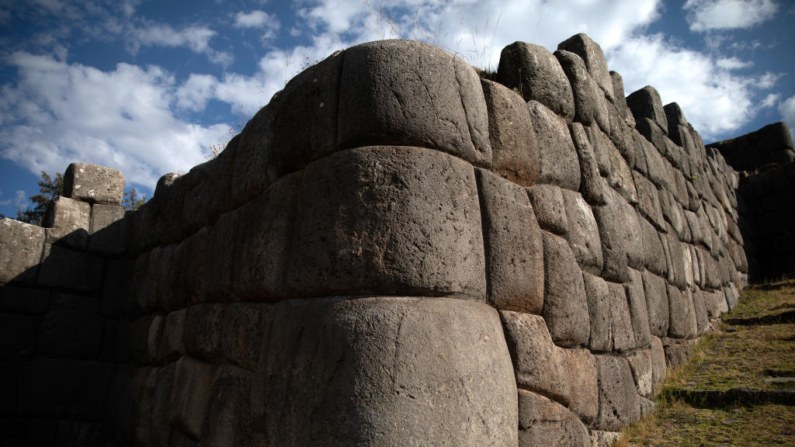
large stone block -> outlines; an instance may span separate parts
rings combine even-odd
[[[124,220],[125,210],[120,206],[114,205],[94,204],[91,208],[91,219],[88,240],[88,245],[89,251],[105,254],[122,254],[126,249],[126,236],[125,231],[128,223]]]
[[[665,230],[665,222],[663,216],[657,189],[653,184],[637,171],[633,171],[634,183],[636,187],[638,200],[638,210],[648,219],[652,222],[657,229],[661,230]]]
[[[45,232],[43,228],[8,218],[0,219],[0,285],[19,282],[20,283],[33,284],[36,280],[45,242]]]
[[[2,286],[0,289],[0,312],[4,312],[30,315],[46,313],[49,307],[51,294],[49,291],[31,288],[27,288],[8,286]]]
[[[222,343],[224,332],[224,318],[225,304],[197,304],[190,308],[185,322],[184,333],[185,346],[188,353],[199,359],[218,364],[224,361],[224,351]]]
[[[255,430],[250,409],[251,403],[251,383],[253,374],[249,371],[232,365],[223,365],[217,370],[211,386],[201,434],[201,446],[220,447],[242,445],[256,447],[266,445],[264,432]]]
[[[604,262],[602,276],[606,279],[617,282],[624,282],[628,279],[627,262],[635,268],[641,268],[643,263],[642,244],[637,243],[641,240],[641,233],[637,215],[633,207],[616,192],[609,188],[606,206],[597,207],[593,209],[599,230]]]
[[[200,439],[202,434],[202,426],[210,395],[211,386],[217,367],[212,364],[206,363],[188,356],[183,356],[176,363],[174,382],[169,402],[170,414],[170,421],[172,425],[184,431],[196,439]]]
[[[42,318],[37,341],[38,352],[52,356],[75,358],[93,358],[99,355],[103,337],[104,321],[99,315],[99,303],[97,299],[92,297],[54,293],[49,311]]]
[[[32,356],[35,352],[38,323],[37,317],[33,315],[20,315],[16,314],[0,313],[0,357],[5,358],[27,357]]]
[[[632,320],[624,285],[611,282],[608,281],[609,301],[610,329],[612,350],[619,352],[626,352],[636,348],[636,343],[633,331]]]
[[[421,42],[405,40],[388,40],[364,43],[345,50],[340,86],[337,146],[344,148],[377,145],[399,145],[425,147],[446,152],[480,166],[490,166],[492,158],[487,108],[479,78],[473,68],[457,57],[438,47]],[[287,107],[294,107],[287,101]]]
[[[632,204],[637,203],[638,200],[636,187],[634,183],[633,172],[630,166],[610,139],[604,138],[605,143],[612,168],[611,173],[608,177],[609,184],[623,197]]]
[[[566,351],[556,346],[551,338],[544,320],[540,316],[508,311],[501,311],[501,317],[507,343],[514,364],[517,385],[522,389],[538,392],[566,405],[570,404],[571,388],[567,367]]]
[[[543,309],[544,290],[543,249],[542,235],[527,194],[524,188],[487,171],[478,169],[476,173],[479,189],[483,223],[488,286],[488,303],[497,308],[537,314]]]
[[[541,395],[529,391],[519,390],[519,447],[526,447],[544,445],[551,445],[573,447],[591,447],[587,428],[576,415],[561,405]]]
[[[298,202],[297,197],[301,187],[302,173],[297,172],[282,178],[275,182],[262,194],[239,209],[239,217],[235,231],[236,239],[229,241],[234,247],[235,256],[231,257],[231,275],[233,280],[230,286],[233,294],[238,300],[263,301],[285,298],[284,279],[289,245],[295,225],[295,219]]]
[[[63,197],[58,197],[50,203],[42,225],[46,230],[46,243],[67,246],[82,250],[87,249],[91,217],[91,204]]]
[[[263,351],[270,354],[261,357],[252,392],[252,413],[267,431],[267,444],[280,446],[329,445],[490,445],[517,445],[518,407],[516,381],[497,312],[487,304],[455,299],[421,299],[401,297],[377,297],[352,299],[288,300],[276,304],[269,340]]]
[[[661,391],[666,374],[666,360],[664,348],[660,338],[652,335],[651,344],[651,349],[650,349],[652,361],[652,391],[653,395],[657,395]]]
[[[668,130],[668,125],[666,115],[658,92],[652,86],[647,86],[632,93],[626,98],[627,104],[636,120],[639,121],[643,118],[649,118],[661,129]]]
[[[661,234],[661,239],[664,249],[667,247],[668,259],[668,281],[683,290],[687,285],[686,268],[686,259],[685,257],[686,245],[680,242],[675,233],[671,225],[667,225],[667,234]]]
[[[455,294],[485,300],[486,287],[481,218],[474,171],[471,165],[449,155],[427,149],[395,147],[375,147],[342,151],[309,166],[304,175],[292,252],[288,262],[287,276],[288,296],[326,296],[338,294],[393,294],[442,295]]]
[[[73,163],[68,166],[63,178],[64,197],[91,203],[97,203],[115,205],[121,205],[124,191],[125,181],[121,171],[114,169],[86,163]]]
[[[268,333],[272,309],[272,305],[248,303],[232,303],[225,308],[224,315],[224,324],[222,340],[222,349],[226,358],[230,362],[252,371],[256,369],[264,335]]]
[[[544,260],[544,282],[545,286],[544,305],[542,315],[548,326],[551,337],[557,345],[565,347],[576,347],[588,345],[590,329],[589,316],[589,308],[581,271],[567,242],[562,238],[543,232]]]
[[[516,42],[502,49],[498,70],[498,81],[510,88],[517,88],[526,101],[537,101],[547,107],[567,121],[571,121],[574,116],[574,99],[570,83],[558,61],[551,52],[540,46],[522,42]]]
[[[588,138],[588,135],[584,127],[579,123],[572,123],[570,129],[574,145],[577,152],[580,164],[581,181],[580,190],[584,199],[590,204],[596,205],[600,205],[604,204],[604,200],[603,183],[601,182],[598,164],[595,152]]]
[[[660,238],[660,234],[656,231],[654,226],[647,220],[641,216],[638,216],[638,221],[641,231],[642,240],[641,241],[643,251],[644,265],[647,269],[657,275],[667,275],[668,267],[666,255]]]
[[[621,75],[613,70],[609,72],[611,78],[614,95],[613,101],[616,106],[617,107],[621,117],[628,126],[634,128],[635,124],[635,119],[628,107],[624,91],[623,79]]]
[[[692,356],[697,340],[686,340],[675,338],[662,338],[661,340],[664,350],[665,361],[667,368],[672,369],[687,364]]]
[[[642,273],[636,270],[630,269],[629,273],[630,281],[625,286],[635,343],[638,348],[645,348],[649,346],[651,334],[650,335],[649,316],[645,295]]]
[[[568,225],[567,240],[576,260],[583,270],[598,275],[603,269],[603,259],[598,227],[591,208],[579,193],[566,190],[562,190]]]
[[[527,189],[539,226],[543,229],[559,235],[565,235],[568,230],[568,223],[561,189],[552,185],[536,185]]]
[[[523,98],[503,85],[487,80],[481,80],[488,111],[490,144],[492,148],[492,164],[491,169],[499,175],[523,186],[531,186],[536,183],[540,170],[539,162],[540,158],[539,149],[527,106]]]
[[[271,163],[274,153],[275,121],[282,94],[277,92],[272,98],[268,105],[262,108],[247,122],[245,127],[240,134],[231,140],[224,151],[235,151],[234,162],[232,168],[231,199],[234,206],[239,206],[263,192],[278,175]],[[322,109],[316,112],[321,113]]]
[[[173,362],[177,360],[186,353],[185,340],[185,326],[189,309],[180,309],[182,310],[172,312],[166,315],[164,320],[158,355],[159,360],[163,362]]]
[[[45,244],[37,282],[39,286],[74,290],[84,292],[96,292],[102,288],[104,260],[96,256],[55,245]]]
[[[619,95],[614,92],[614,82],[611,78],[612,73],[608,71],[606,60],[601,47],[584,33],[579,33],[562,42],[558,45],[558,49],[566,50],[576,54],[582,58],[589,72],[609,100],[613,101]],[[619,93],[623,99],[623,83]]]
[[[152,399],[151,424],[151,434],[152,444],[157,447],[169,447],[171,440],[171,429],[170,422],[171,410],[170,406],[171,402],[171,397],[175,384],[176,361],[157,370],[156,382]]]
[[[669,284],[667,285],[670,314],[669,336],[673,338],[686,339],[692,339],[696,337],[698,332],[696,313],[693,303],[692,296],[688,290],[683,292],[676,287]]]
[[[606,352],[612,350],[610,303],[610,293],[606,282],[600,277],[584,273],[583,278],[588,304],[590,323],[589,350],[596,352]]]
[[[581,179],[578,157],[567,125],[564,119],[556,115],[549,109],[537,101],[530,101],[528,105],[539,147],[540,162],[539,183],[550,184],[574,191],[579,190]]]
[[[554,53],[571,84],[575,104],[574,121],[580,122],[586,126],[595,123],[605,131],[609,130],[609,121],[606,99],[598,84],[590,75],[582,58],[576,54],[565,50],[559,50]]]
[[[612,175],[612,168],[606,144],[607,136],[595,125],[585,127],[585,129],[589,140],[593,148],[600,174],[603,176],[608,177]]]
[[[695,287],[691,293],[697,322],[697,335],[700,336],[705,334],[709,331],[710,325],[705,299],[704,295],[698,287]]]
[[[577,349],[571,350],[564,350],[565,368],[568,374],[568,379],[571,386],[569,403],[568,408],[578,416],[587,425],[592,424],[598,413],[598,381],[595,357],[588,349]]]
[[[642,274],[644,291],[649,317],[649,324],[650,332],[653,336],[660,337],[665,337],[668,333],[670,317],[667,289],[667,285],[665,279],[644,270]]]
[[[638,394],[647,398],[651,398],[653,394],[653,364],[652,353],[650,349],[641,349],[633,352],[626,357],[629,364]]]
[[[601,430],[617,431],[627,425],[640,419],[640,402],[636,393],[635,385],[628,362],[623,358],[611,356],[597,356],[596,360],[599,377],[599,412],[593,428]]]

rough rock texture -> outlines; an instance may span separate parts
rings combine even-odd
[[[622,427],[640,419],[640,405],[629,365],[626,359],[612,356],[597,356],[596,359],[599,377],[599,412],[594,427],[599,430],[617,431]]]
[[[559,235],[565,235],[568,230],[568,224],[565,205],[561,188],[551,185],[537,185],[527,189],[539,226],[543,229]]]
[[[519,390],[519,447],[543,445],[572,446],[590,447],[589,432],[577,416],[563,406],[541,395],[529,391]]]
[[[124,191],[125,181],[121,171],[87,163],[73,163],[68,166],[63,178],[64,197],[91,203],[97,203],[115,205],[121,205]]]
[[[52,201],[42,224],[46,229],[46,243],[67,246],[83,250],[87,249],[91,219],[91,204],[63,197],[59,197]]]
[[[533,122],[539,148],[540,162],[540,168],[538,183],[550,184],[574,191],[579,190],[581,178],[577,153],[573,143],[565,120],[538,101],[530,101],[528,105],[532,122]]]
[[[602,270],[603,264],[602,249],[599,237],[599,231],[591,208],[579,193],[562,190],[568,225],[567,240],[576,260],[583,270],[598,275]]]
[[[557,345],[565,347],[575,347],[588,345],[589,336],[589,311],[581,271],[571,250],[565,240],[543,231],[545,296],[542,315],[548,326],[550,334]]]
[[[614,82],[608,69],[605,57],[599,44],[590,39],[585,33],[580,33],[571,37],[558,45],[558,49],[567,50],[580,56],[583,60],[591,76],[595,79],[597,83],[609,100],[613,101],[618,95],[614,95]],[[623,82],[621,85],[620,95],[623,99]]]
[[[560,63],[571,84],[573,93],[575,106],[574,121],[580,122],[585,125],[597,124],[602,130],[609,130],[608,111],[605,97],[598,84],[588,72],[585,64],[578,54],[563,50],[558,50],[554,54]]]
[[[626,98],[627,104],[638,123],[643,118],[650,118],[660,129],[664,129],[667,133],[668,125],[666,115],[658,92],[652,86],[647,86],[632,93]]]
[[[0,222],[1,229],[0,234],[0,263],[4,266],[0,271],[0,284],[5,284],[10,282],[33,283],[36,279],[45,243],[45,232],[43,228],[28,224],[8,218],[3,218]]]

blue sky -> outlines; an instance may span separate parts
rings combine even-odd
[[[63,172],[70,162],[88,162],[121,169],[130,186],[150,196],[157,179],[168,172],[184,172],[207,159],[211,145],[223,144],[298,71],[334,52],[358,43],[385,38],[411,38],[439,45],[480,67],[496,69],[501,48],[517,40],[540,44],[553,51],[559,42],[584,31],[604,48],[609,68],[622,74],[627,94],[648,84],[658,88],[664,103],[679,102],[689,120],[708,142],[733,137],[783,119],[795,130],[795,29],[795,3],[781,0],[583,0],[561,1],[523,0],[356,0],[234,1],[196,0],[192,2],[75,0],[0,0],[0,212],[11,216],[28,205],[26,197],[36,193],[39,171]]]

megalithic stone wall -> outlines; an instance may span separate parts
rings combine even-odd
[[[113,191],[121,177],[90,165],[74,165],[66,172],[67,195],[54,204],[44,229],[5,219],[0,227],[0,316],[3,333],[0,413],[8,438],[20,444],[278,446],[341,445],[602,445],[616,437],[615,431],[651,412],[666,369],[686,361],[696,339],[736,303],[748,275],[736,191],[739,176],[716,150],[708,150],[676,104],[663,107],[657,92],[649,86],[625,98],[621,76],[610,71],[599,46],[582,33],[562,43],[556,53],[520,41],[504,48],[495,81],[480,79],[476,70],[442,49],[412,41],[374,41],[339,52],[299,74],[259,112],[217,158],[182,174],[161,177],[152,200],[128,215],[99,199],[103,184]]]

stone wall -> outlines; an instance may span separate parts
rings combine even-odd
[[[735,306],[748,271],[737,209],[738,175],[717,151],[707,149],[676,103],[663,107],[657,92],[649,86],[625,97],[621,76],[609,70],[599,46],[582,33],[562,43],[555,53],[520,41],[503,49],[496,81],[481,79],[475,69],[437,47],[410,41],[374,41],[339,52],[299,74],[259,112],[217,158],[182,175],[164,175],[149,203],[120,220],[105,217],[103,204],[75,186],[55,204],[44,229],[3,219],[0,233],[3,331],[26,335],[28,342],[2,347],[3,389],[3,423],[17,428],[6,436],[24,445],[49,428],[52,438],[85,445],[522,445],[604,445],[622,427],[650,412],[666,369],[686,361],[695,342],[720,315]],[[88,178],[114,185],[98,166],[74,165],[66,173],[67,185]],[[59,336],[46,336],[61,313],[90,320],[99,329],[84,335],[85,324],[64,324]],[[111,222],[79,231],[74,221]]]
[[[795,272],[795,201],[792,196],[795,191],[795,155],[791,134],[786,124],[779,122],[740,137],[711,144],[708,146],[721,152],[730,166],[741,172],[738,193],[740,218],[739,225],[748,259],[752,281],[773,280]]]

